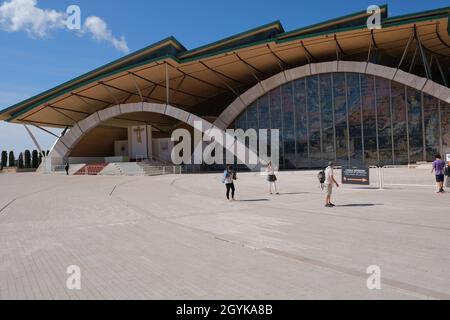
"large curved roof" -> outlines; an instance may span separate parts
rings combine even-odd
[[[428,57],[433,57],[443,71],[439,73],[439,78],[449,79],[450,61],[450,7],[396,17],[388,17],[387,6],[382,6],[382,29],[370,30],[365,26],[368,15],[365,11],[295,30],[286,33],[279,21],[188,51],[173,36],[117,60],[6,109],[0,112],[0,119],[16,123],[26,123],[54,127],[69,127],[93,113],[113,105],[142,101],[166,103],[166,74],[169,79],[169,103],[198,115],[216,116],[239,95],[255,84],[283,70],[310,63],[342,59],[355,60],[378,59],[381,65],[401,61],[411,69],[418,64],[417,51],[411,41],[413,34],[417,35]],[[132,115],[126,118],[118,118],[110,120],[111,125],[125,126],[137,122],[156,123],[162,127],[173,125],[165,119],[158,119],[149,115]],[[401,59],[406,46],[407,54]]]

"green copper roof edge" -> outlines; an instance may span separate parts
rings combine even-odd
[[[398,16],[390,17],[385,20],[396,20],[400,19],[411,18],[417,16],[421,16],[431,14],[436,14],[450,12],[450,6],[448,7],[444,7],[435,9],[427,10],[415,13],[411,13]]]
[[[279,36],[281,37],[288,36],[288,37],[292,34],[298,33],[303,31],[307,31],[309,29],[313,29],[317,28],[321,26],[324,26],[333,22],[338,22],[339,20],[343,20],[348,18],[355,17],[355,18],[360,15],[367,14],[367,11],[360,11],[358,12],[346,15],[340,17],[327,20],[323,22],[317,23],[304,27],[300,28],[287,32],[282,35]],[[379,6],[381,10],[385,9],[387,15],[387,13],[388,8],[387,4],[384,4]]]
[[[271,22],[266,24],[246,31],[227,37],[209,44],[204,45],[188,51],[184,52],[179,55],[179,58],[184,58],[182,57],[187,55],[194,54],[195,54],[195,52],[203,50],[208,48],[209,47],[213,47],[221,43],[225,43],[237,38],[244,36],[244,35],[254,33],[258,31],[261,31],[271,26],[275,26],[279,28],[281,31],[281,33],[284,33],[284,29],[280,21],[278,20]]]
[[[322,35],[345,32],[361,29],[367,29],[367,27],[364,23],[364,25],[355,26],[333,30],[329,30],[321,32],[310,34],[305,34],[297,36],[279,39],[275,42],[282,43],[314,37]],[[413,19],[405,21],[404,20],[396,22],[391,22],[388,18],[382,22],[382,27],[386,28],[418,22],[436,19],[449,18],[450,22],[450,15],[446,14],[447,13],[443,13],[439,15],[429,16],[421,18]],[[449,34],[450,36],[450,31]]]

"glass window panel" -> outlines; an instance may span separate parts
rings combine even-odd
[[[377,165],[378,163],[376,127],[376,116],[375,97],[374,80],[374,76],[366,75],[361,75],[361,94],[362,98],[363,120],[364,148],[364,157],[366,165]]]
[[[323,158],[325,162],[331,160],[335,160],[334,143],[334,135],[333,112],[333,97],[332,74],[322,74],[319,79],[320,83],[320,105],[321,109],[322,131],[322,138]]]
[[[434,97],[424,93],[423,96],[424,118],[425,137],[426,157],[426,161],[433,161],[436,154],[440,153],[440,145],[439,114],[439,100]]]
[[[279,129],[279,141],[280,149],[279,147],[280,162],[280,166],[284,164],[283,147],[283,138],[282,121],[281,98],[281,88],[279,87],[270,92],[270,112],[271,118],[270,129]],[[268,135],[271,136],[269,131]]]
[[[442,139],[443,153],[450,153],[450,104],[440,101],[441,116],[442,128]]]
[[[351,164],[356,165],[360,165],[362,162],[362,150],[363,144],[362,140],[361,115],[361,102],[360,85],[359,74],[355,73],[347,73],[347,93],[349,128],[350,148],[350,154]]]
[[[304,167],[308,167],[309,162],[308,153],[308,125],[306,105],[306,98],[305,79],[301,79],[293,81],[294,89],[294,97],[295,117],[296,141],[297,157],[296,164],[298,168]]]
[[[259,116],[258,118],[259,128],[262,129],[269,129],[270,127],[270,122],[269,101],[269,95],[267,94],[265,95],[259,99],[258,104],[258,112]]]
[[[394,164],[408,164],[408,156],[407,125],[405,93],[405,86],[397,82],[392,82],[391,85],[392,118],[394,141]]]
[[[335,117],[336,146],[336,151],[337,163],[341,165],[348,165],[348,139],[347,116],[346,93],[346,88],[345,73],[333,73],[333,81]]]
[[[294,111],[293,84],[292,82],[282,86],[282,103],[283,115],[284,153],[284,168],[295,168],[296,164],[295,163],[296,158],[295,155],[295,140]]]
[[[247,108],[247,128],[249,129],[253,129],[258,130],[258,113],[257,102],[255,102]]]
[[[240,114],[242,115],[239,115],[235,122],[235,128],[238,129],[246,129],[247,126],[246,121],[246,111],[245,111]]]
[[[410,157],[410,162],[413,163],[419,161],[423,161],[423,143],[422,120],[422,105],[421,92],[413,88],[407,87],[407,95],[408,115],[409,135]]]
[[[379,153],[380,163],[385,165],[386,164],[393,164],[392,152],[391,119],[390,94],[390,81],[386,79],[382,78],[376,77],[376,102],[377,110],[378,132]]]
[[[312,76],[307,78],[307,107],[308,113],[309,135],[309,153],[311,162],[310,166],[317,166],[317,161],[321,159],[321,118],[319,105],[318,86],[318,76]]]

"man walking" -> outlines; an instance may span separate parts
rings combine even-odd
[[[331,161],[328,163],[328,167],[325,170],[325,182],[326,198],[326,202],[325,207],[332,207],[336,206],[331,202],[331,197],[333,189],[333,185],[336,185],[336,187],[339,187],[339,185],[335,179],[333,170],[334,168],[334,163],[335,162]]]
[[[435,172],[436,180],[436,193],[443,193],[444,191],[443,185],[444,183],[444,176],[445,162],[441,159],[441,155],[437,154],[435,157],[435,161],[433,161],[432,168],[432,173]]]

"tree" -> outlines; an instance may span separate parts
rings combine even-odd
[[[16,165],[15,162],[15,156],[13,151],[10,151],[9,156],[9,167],[14,167]]]
[[[7,151],[2,151],[1,156],[1,167],[7,167],[8,157]]]
[[[42,158],[43,159],[42,153],[39,153],[39,157],[38,162],[39,160],[39,166],[42,162]]]
[[[37,152],[37,150],[33,150],[32,153],[32,168],[38,168],[39,164],[38,150]]]
[[[20,153],[18,159],[18,168],[20,169],[24,168],[24,158],[23,153]]]
[[[25,164],[25,168],[31,168],[31,154],[29,150],[26,150],[24,154]]]

